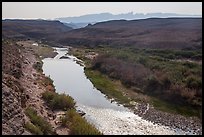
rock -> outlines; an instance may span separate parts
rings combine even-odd
[[[53,120],[57,118],[57,117],[54,113],[53,116]]]
[[[33,135],[31,133],[25,130],[24,131],[22,134],[23,135]]]
[[[82,116],[84,116],[86,113],[81,110],[77,110],[76,112]]]
[[[48,114],[47,112],[48,117],[53,117],[53,114],[48,112]]]
[[[61,121],[57,120],[55,122],[56,126],[57,125],[61,124]]]
[[[67,56],[63,56],[58,59],[69,59],[71,58]]]

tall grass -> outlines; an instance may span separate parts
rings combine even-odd
[[[116,88],[114,82],[110,81],[112,80],[110,79],[104,75],[97,71],[91,70],[90,68],[86,68],[85,71],[86,76],[92,81],[95,86],[96,87],[103,93],[107,95],[109,98],[113,98],[117,101],[123,104],[128,104],[130,100],[125,96],[123,95],[121,91]]]
[[[74,99],[68,95],[63,94],[59,94],[54,92],[45,91],[47,92],[42,93],[42,98],[47,102],[49,107],[50,107],[54,110],[67,110],[73,108],[74,108],[75,104]]]
[[[25,111],[25,113],[30,119],[33,125],[27,123],[26,125],[27,129],[36,134],[40,134],[43,133],[45,135],[49,135],[54,134],[52,127],[44,118],[36,114],[38,113],[31,107],[28,107]]]
[[[65,126],[69,127],[70,129],[70,134],[73,135],[99,135],[103,134],[99,132],[94,126],[90,124],[83,118],[73,109],[71,109],[67,111],[64,117],[61,117],[62,125]]]
[[[25,125],[25,128],[29,131],[35,135],[43,135],[43,133],[39,127],[34,125],[35,124],[33,124],[29,122],[28,121]]]

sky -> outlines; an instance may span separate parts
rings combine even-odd
[[[136,13],[153,13],[157,12],[166,13],[191,14],[189,15],[202,15],[202,2],[2,2],[2,19],[53,19],[63,17],[68,17],[79,16],[89,14],[101,13],[108,12],[114,14],[118,14],[131,12]]]

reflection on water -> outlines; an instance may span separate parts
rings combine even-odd
[[[59,59],[60,57],[65,56],[65,55],[68,51],[68,50],[60,48],[55,48],[58,53],[58,55],[54,58],[47,58],[43,60],[43,71],[46,76],[50,76],[50,78],[54,81],[54,85],[57,93],[64,93],[68,94],[73,97],[77,104],[82,104],[88,106],[106,108],[122,109],[121,110],[125,109],[125,108],[114,103],[112,103],[108,100],[107,99],[104,94],[97,90],[86,76],[84,72],[84,67],[83,67],[76,63],[77,58],[73,56],[67,55],[70,58],[64,59]]]
[[[165,134],[186,134],[181,130],[175,131],[165,126],[154,124],[151,122],[145,120],[131,112],[127,109],[114,103],[111,103],[101,92],[97,90],[86,76],[84,72],[84,67],[76,63],[77,58],[73,56],[67,55],[70,58],[64,59],[58,59],[65,55],[69,50],[56,48],[58,55],[54,58],[47,58],[43,60],[43,71],[46,76],[50,76],[50,78],[54,81],[54,85],[56,89],[56,92],[60,93],[64,93],[68,94],[74,98],[79,109],[83,110],[86,114],[85,117],[89,122],[93,124],[104,134],[127,134],[140,135],[147,134],[151,135],[158,134],[160,135]]]

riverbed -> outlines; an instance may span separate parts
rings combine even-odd
[[[94,86],[91,82],[86,76],[84,72],[84,66],[77,63],[77,61],[81,61],[75,57],[66,53],[68,53],[68,48],[55,48],[58,55],[53,58],[47,58],[43,59],[43,73],[48,76],[54,81],[53,83],[57,93],[64,93],[69,95],[75,99],[77,108],[83,111],[86,113],[84,117],[104,134],[107,135],[111,134],[112,135],[128,135],[126,134],[133,135],[163,135],[168,134],[166,135],[183,134],[190,134],[178,129],[173,129],[169,127],[157,124],[153,124],[152,122],[145,120],[137,115],[127,108],[124,107],[116,102],[113,102],[107,98],[107,97],[94,87]],[[68,58],[59,58],[64,56]]]

